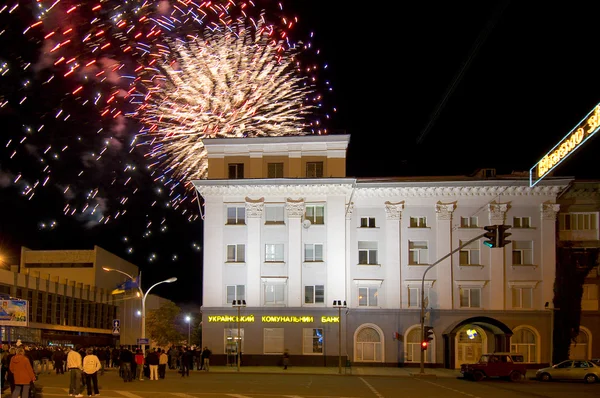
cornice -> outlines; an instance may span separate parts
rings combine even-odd
[[[202,185],[196,185],[199,194],[204,197],[211,196],[274,196],[297,197],[305,197],[309,195],[350,195],[352,190],[352,186],[345,184],[316,184],[314,185],[305,185],[301,186],[293,185],[223,185],[212,186]]]
[[[376,188],[357,188],[354,194],[355,197],[369,198],[374,197],[392,198],[399,197],[457,197],[474,196],[478,197],[485,196],[493,197],[500,196],[557,196],[567,185],[562,186],[537,186],[533,187],[523,186],[471,186],[449,187],[398,187]]]

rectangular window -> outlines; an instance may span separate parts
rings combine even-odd
[[[361,228],[375,228],[376,226],[374,217],[361,217],[360,221],[361,225],[360,223]]]
[[[244,177],[244,164],[242,163],[232,163],[228,165],[228,178],[231,179],[243,179]]]
[[[513,241],[513,246],[512,250],[513,256],[513,265],[533,265],[533,241]]]
[[[227,303],[230,304],[235,300],[245,300],[245,285],[227,285],[226,287]]]
[[[564,213],[559,215],[559,229],[562,231],[589,230],[598,230],[598,213]]]
[[[284,163],[268,163],[268,178],[283,178]]]
[[[309,178],[322,178],[323,176],[323,162],[307,162],[306,165],[306,177]]]
[[[513,228],[531,228],[530,217],[513,217]]]
[[[412,287],[408,288],[408,304],[409,308],[419,308],[420,306],[419,301],[420,303],[420,288],[415,288]]]
[[[265,284],[264,291],[264,301],[265,305],[281,305],[285,304],[285,290],[286,284],[277,284],[273,283],[271,284]]]
[[[303,328],[303,354],[324,354],[323,345],[324,341],[323,336],[323,329],[317,328]]]
[[[477,228],[478,226],[478,218],[475,216],[471,217],[461,217],[461,228]]]
[[[358,248],[359,252],[358,254],[359,264],[364,265],[374,265],[378,264],[377,255],[377,249],[378,243],[371,241],[358,241]]]
[[[304,261],[307,262],[323,262],[323,244],[305,244]]]
[[[284,328],[263,328],[264,337],[263,344],[264,350],[264,354],[283,354],[284,350]]]
[[[426,217],[422,216],[419,216],[417,217],[410,217],[410,227],[413,228],[427,228]]]
[[[315,285],[313,286],[305,286],[305,304],[324,304],[324,285]]]
[[[462,288],[462,286],[459,290],[460,298],[460,308],[480,308],[481,306],[480,302],[481,294],[481,288]]]
[[[358,292],[358,298],[359,306],[362,307],[366,306],[367,307],[372,307],[377,306],[378,289],[374,287],[359,287]]]
[[[428,241],[409,241],[409,265],[417,265],[428,264]]]
[[[284,224],[284,205],[265,205],[265,224],[271,225],[274,224]]]
[[[229,244],[231,245],[227,245],[227,262],[245,262],[245,245],[243,244]]]
[[[305,219],[309,220],[313,224],[324,225],[324,205],[306,205],[305,210]]]
[[[227,224],[230,225],[241,224],[245,224],[245,206],[229,206],[227,209]]]
[[[265,244],[265,262],[284,262],[284,244]]]
[[[533,308],[533,289],[530,287],[512,287],[512,298],[513,308],[529,309]]]
[[[460,265],[480,265],[480,257],[479,242],[475,241],[461,248],[459,256],[460,260]],[[465,241],[458,241],[461,247]]]

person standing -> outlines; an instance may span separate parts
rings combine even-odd
[[[143,377],[144,373],[143,371],[144,363],[144,357],[142,352],[141,349],[137,349],[136,352],[135,356],[136,372],[136,379],[143,381]]]
[[[94,396],[99,394],[98,383],[98,379],[97,375],[98,371],[102,369],[102,365],[98,357],[93,354],[93,349],[89,347],[86,351],[86,355],[83,360],[83,371],[85,376],[88,396]],[[93,385],[93,395],[92,394],[92,383]]]
[[[289,353],[287,349],[285,349],[283,355],[283,369],[286,370],[287,370],[289,363]]]
[[[189,378],[189,373],[190,369],[193,365],[193,354],[189,347],[186,347],[180,358],[181,367],[181,371],[182,377],[188,376]]]
[[[54,364],[54,368],[56,372],[57,376],[59,374],[64,374],[64,363],[65,357],[64,353],[60,347],[57,347],[52,356],[52,360]]]
[[[49,348],[50,347],[44,346],[39,351],[41,362],[41,367],[40,374],[47,373],[45,374],[49,374],[51,373],[49,365],[51,359],[52,353]]]
[[[125,382],[131,382],[134,376],[132,374],[131,370],[132,366],[131,364],[134,359],[133,353],[129,349],[125,347],[121,347],[121,349],[118,360],[122,372],[122,376]]]
[[[167,355],[165,351],[160,349],[158,349],[159,357],[159,362],[158,369],[159,379],[165,379],[166,372],[166,368],[169,360]]]
[[[7,357],[3,357],[3,364],[6,363],[6,371],[5,376],[6,380],[8,383],[10,388],[11,394],[14,392],[15,387],[14,376],[12,372],[10,370],[10,364],[12,359],[16,354],[16,348],[14,347],[10,347],[8,351],[8,355],[5,356]],[[4,378],[4,373],[3,376]]]
[[[69,393],[76,397],[82,397],[81,391],[82,367],[82,358],[78,351],[74,349],[69,348],[67,356],[67,368],[69,372],[70,376],[70,382]]]
[[[150,374],[150,380],[158,380],[158,373],[159,357],[157,353],[153,350],[148,354],[146,360],[149,366]]]
[[[16,349],[16,355],[11,360],[9,368],[14,377],[15,388],[11,396],[13,398],[23,397],[28,398],[31,384],[36,380],[34,372],[29,359],[25,355],[25,350],[21,347]]]
[[[213,353],[207,348],[209,347],[204,347],[203,351],[202,352],[203,364],[204,370],[208,372],[209,370],[209,363],[210,355]]]

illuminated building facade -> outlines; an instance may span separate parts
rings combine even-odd
[[[549,363],[550,313],[544,309],[544,303],[552,300],[555,273],[557,196],[569,185],[570,179],[547,178],[530,188],[527,174],[496,177],[491,169],[470,177],[350,178],[345,175],[345,159],[349,135],[313,136],[213,139],[204,140],[208,155],[208,179],[193,181],[202,201],[204,224],[203,344],[211,347],[215,363],[235,363],[236,340],[241,336],[242,365],[277,364],[286,349],[295,365],[336,366],[339,360],[338,333],[342,327],[341,356],[355,364],[416,365],[420,362],[420,307],[421,279],[427,266],[481,234],[485,225],[498,224],[513,225],[510,246],[490,249],[479,240],[458,251],[427,273],[424,284],[427,303],[426,324],[434,328],[434,338],[426,352],[426,365],[456,368],[462,363],[476,361],[481,353],[512,350],[524,353],[526,361],[534,364]],[[233,300],[246,300],[242,309],[232,307]],[[348,305],[342,310],[332,304],[337,300]]]

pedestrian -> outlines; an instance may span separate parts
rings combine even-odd
[[[283,355],[283,369],[286,370],[287,370],[289,363],[289,353],[287,349],[285,349]]]
[[[81,391],[82,367],[83,369],[82,358],[77,349],[73,349],[69,348],[67,356],[67,368],[69,372],[70,376],[70,381],[69,394],[76,397],[82,397]]]
[[[34,372],[29,359],[25,355],[25,350],[20,346],[16,351],[16,355],[12,357],[9,368],[14,377],[15,388],[11,396],[13,398],[28,398],[31,384],[36,380]]]
[[[49,374],[51,373],[49,365],[51,359],[52,353],[48,347],[46,346],[39,350],[41,361],[41,368],[40,373],[42,374],[44,373]]]
[[[52,359],[54,363],[54,368],[56,372],[57,376],[59,374],[64,374],[64,367],[65,355],[63,351],[60,347],[57,347],[55,351],[52,356]]]
[[[202,352],[203,366],[205,371],[208,372],[209,370],[209,365],[210,355],[213,353],[208,349],[209,348],[205,346]]]
[[[134,376],[131,371],[132,365],[131,365],[134,360],[133,353],[126,347],[122,346],[120,352],[118,360],[120,365],[120,369],[121,369],[124,382],[131,382]]]
[[[6,364],[6,373],[3,373],[3,377],[5,375],[7,381],[10,388],[11,394],[14,392],[15,387],[14,376],[10,370],[10,364],[12,359],[16,354],[16,348],[14,347],[10,347],[6,356],[3,356],[2,361],[4,367],[5,362]]]
[[[144,369],[144,356],[140,348],[136,350],[135,358],[136,370],[136,374],[135,378],[139,380],[139,381],[143,381]]]
[[[98,371],[102,369],[102,365],[98,357],[93,354],[93,349],[89,347],[86,351],[86,355],[83,360],[83,371],[85,375],[88,397],[91,396],[99,395],[98,382]],[[92,386],[93,388],[93,395],[92,392]]]
[[[149,353],[146,359],[147,362],[149,367],[150,373],[150,380],[158,380],[158,375],[159,357],[157,353],[156,353],[153,348]]]
[[[166,372],[166,368],[168,363],[168,356],[165,351],[160,349],[158,349],[159,357],[159,362],[158,369],[159,379],[165,379]]]

